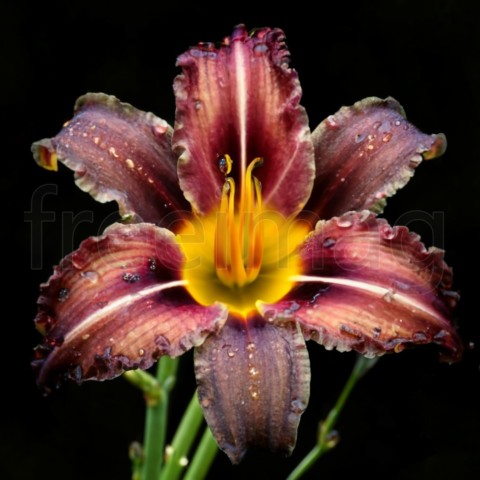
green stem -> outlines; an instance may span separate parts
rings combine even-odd
[[[203,414],[199,404],[196,392],[195,392],[187,408],[175,434],[171,446],[167,449],[170,451],[160,478],[162,480],[177,480],[188,463],[187,456],[203,420]]]
[[[134,475],[142,480],[158,480],[162,469],[164,453],[168,413],[169,395],[173,387],[178,366],[178,360],[165,356],[159,360],[155,377],[140,370],[131,371],[124,374],[125,378],[143,391],[146,403],[146,414],[143,451],[143,461],[141,466],[134,464]]]
[[[203,480],[206,476],[215,457],[218,451],[218,448],[214,438],[208,426],[206,428],[192,460],[186,473],[183,480]]]
[[[336,403],[320,426],[317,444],[297,466],[286,479],[289,480],[297,480],[307,472],[322,455],[336,446],[338,442],[338,437],[333,429],[346,402],[356,384],[369,369],[376,363],[377,359],[368,359],[362,356],[358,356],[353,369]]]

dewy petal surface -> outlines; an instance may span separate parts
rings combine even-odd
[[[309,399],[310,365],[304,339],[298,325],[293,322],[278,322],[274,325],[257,316],[244,321],[231,316],[218,335],[211,335],[195,352],[195,370],[198,386],[199,399],[207,422],[220,448],[224,450],[233,463],[239,463],[248,447],[257,446],[286,454],[290,454],[295,445],[298,423]]]
[[[335,114],[324,120],[314,131],[312,135],[315,150],[316,176],[313,194],[305,209],[315,212],[320,219],[330,218],[352,210],[368,209],[378,213],[382,211],[388,197],[404,186],[413,175],[414,170],[423,159],[431,159],[442,154],[447,146],[444,134],[428,135],[421,132],[406,120],[403,109],[397,101],[391,98],[383,99],[372,97],[360,101],[349,107],[343,107]]]
[[[299,105],[301,90],[296,72],[288,67],[289,58],[282,30],[262,28],[249,35],[244,26],[238,26],[218,49],[212,44],[199,44],[180,56],[177,63],[184,72],[176,78],[174,85],[177,107],[175,131],[173,140],[175,152],[179,155],[178,172],[182,189],[196,211],[206,215],[218,206],[225,175],[218,168],[219,158],[227,153],[233,160],[232,177],[237,180],[250,162],[259,156],[264,159],[263,167],[255,169],[255,176],[261,181],[263,203],[287,216],[300,210],[310,195],[314,174],[313,150],[307,116],[303,107]]]
[[[434,248],[426,250],[417,235],[412,233],[405,227],[391,227],[385,220],[375,218],[374,213],[365,212],[352,212],[326,222],[319,222],[316,229],[307,239],[300,253],[304,263],[305,283],[291,293],[289,298],[275,305],[264,305],[262,311],[270,319],[277,315],[288,316],[300,322],[307,338],[312,338],[329,349],[334,348],[343,351],[352,349],[371,356],[390,351],[399,352],[407,345],[435,343],[441,346],[446,360],[458,360],[462,351],[462,344],[450,319],[458,297],[451,289],[452,275],[450,268],[444,263],[442,251]]]
[[[123,217],[132,217],[136,221],[145,221],[171,228],[178,218],[178,211],[190,209],[178,185],[176,170],[176,158],[171,149],[172,129],[168,124],[151,113],[143,112],[128,104],[120,102],[117,98],[99,93],[90,93],[79,98],[76,102],[74,116],[54,138],[41,140],[31,147],[37,163],[48,169],[55,170],[57,159],[75,172],[75,181],[81,189],[91,194],[97,201],[104,202],[114,200],[118,202],[120,213]]]
[[[151,224],[114,225],[106,229],[104,236],[87,238],[77,250],[63,259],[48,282],[42,286],[36,325],[45,336],[43,344],[36,348],[36,366],[39,384],[48,387],[68,378],[79,382],[88,379],[102,380],[115,377],[127,369],[148,368],[161,354],[176,356],[201,343],[208,334],[218,330],[228,315],[223,306],[202,307],[196,304],[184,289],[178,273],[184,258],[172,233]]]

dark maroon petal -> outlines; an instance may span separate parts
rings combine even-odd
[[[90,93],[79,98],[76,102],[74,116],[63,128],[55,138],[42,140],[33,144],[32,150],[37,163],[45,168],[52,170],[57,170],[57,159],[74,171],[76,184],[100,202],[117,201],[122,216],[138,221],[150,222],[169,227],[176,221],[179,210],[190,210],[178,185],[176,170],[176,159],[171,149],[172,128],[168,124],[151,113],[142,112],[127,103],[122,103],[115,97],[99,93]]]
[[[405,119],[404,111],[398,102],[390,97],[384,100],[372,97],[360,101],[349,107],[344,107],[321,123],[312,134],[315,149],[316,175],[313,193],[306,209],[317,213],[320,218],[330,218],[348,211],[368,209],[378,213],[382,211],[388,197],[404,186],[412,176],[415,169],[422,160],[434,158],[442,154],[446,147],[446,140],[443,134],[427,135],[421,132]]]
[[[310,195],[314,174],[313,149],[306,111],[299,105],[301,90],[296,72],[288,67],[289,60],[283,32],[278,29],[262,28],[249,35],[244,26],[238,26],[218,49],[212,44],[201,44],[190,49],[178,58],[178,64],[184,72],[176,78],[174,85],[177,107],[174,148],[179,156],[178,172],[181,187],[194,209],[204,214],[214,210],[218,204],[224,177],[218,166],[220,157],[228,153],[233,160],[233,178],[238,180],[242,169],[258,156],[264,159],[263,167],[255,169],[255,176],[261,181],[264,203],[286,215],[299,211]]]
[[[248,447],[256,446],[287,454],[291,453],[295,445],[298,424],[301,416],[307,405],[309,397],[310,367],[306,346],[298,325],[292,322],[280,322],[274,325],[259,317],[244,321],[231,316],[220,332],[207,338],[203,345],[195,350],[195,367],[199,398],[206,420],[219,446],[229,457],[233,463],[239,463]]]
[[[426,249],[416,234],[409,232],[406,227],[390,227],[385,220],[375,218],[374,213],[365,212],[351,212],[327,222],[319,222],[316,229],[307,239],[301,251],[305,270],[304,284],[291,293],[289,298],[275,305],[262,306],[265,317],[273,318],[277,315],[288,316],[300,322],[307,338],[310,337],[329,349],[336,348],[343,351],[353,349],[363,354],[371,356],[390,351],[398,352],[408,345],[434,343],[441,346],[447,360],[458,360],[462,352],[462,344],[452,323],[453,312],[458,296],[451,288],[452,272],[443,259],[443,252],[435,248]]]
[[[115,377],[127,369],[148,368],[161,355],[177,356],[193,346],[199,345],[208,334],[217,331],[228,316],[223,306],[203,307],[195,303],[183,287],[179,271],[184,260],[173,233],[150,224],[116,225],[107,228],[104,235],[90,238],[83,242],[78,250],[63,259],[48,282],[41,286],[41,295],[38,301],[39,311],[36,320],[37,327],[45,336],[43,344],[37,347],[35,365],[39,384],[47,387],[57,384],[65,378],[80,381],[91,379],[101,380]]]

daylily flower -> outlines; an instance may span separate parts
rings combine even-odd
[[[389,197],[406,184],[420,162],[444,153],[444,136],[423,134],[405,119],[401,106],[394,99],[367,98],[327,118],[311,134],[305,109],[300,105],[301,90],[296,71],[289,67],[289,55],[281,30],[262,28],[250,34],[241,25],[218,46],[202,42],[177,58],[183,72],[175,79],[176,111],[175,126],[104,94],[87,94],[77,101],[74,116],[54,138],[36,142],[32,149],[39,165],[56,171],[58,160],[74,171],[77,185],[101,202],[117,200],[124,221],[107,228],[103,235],[85,240],[78,249],[62,260],[47,283],[42,285],[36,326],[46,336],[35,352],[39,385],[49,388],[66,379],[80,381],[110,379],[129,369],[148,368],[162,355],[177,356],[195,346],[195,368],[200,404],[216,440],[233,462],[238,462],[251,445],[289,454],[294,447],[299,419],[309,400],[310,369],[305,340],[314,340],[328,349],[353,350],[371,357],[416,344],[438,343],[448,360],[458,360],[463,346],[451,322],[457,294],[451,290],[452,273],[439,249],[426,249],[417,235],[376,217]]]

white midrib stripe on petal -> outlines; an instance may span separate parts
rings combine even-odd
[[[339,285],[365,291],[375,294],[378,298],[384,298],[388,301],[394,301],[414,308],[432,317],[437,318],[439,317],[439,313],[425,307],[425,305],[408,296],[401,293],[397,292],[391,288],[382,287],[377,285],[362,281],[343,278],[339,278],[316,276],[295,275],[290,277],[290,281],[298,283],[311,282]]]
[[[104,317],[127,306],[131,302],[158,292],[171,288],[182,286],[186,286],[188,282],[185,280],[179,280],[153,286],[121,297],[110,303],[106,306],[96,311],[87,317],[74,328],[65,335],[64,344],[80,335],[94,324]]]
[[[245,62],[244,46],[242,42],[234,42],[234,49],[235,76],[236,84],[236,104],[238,117],[240,137],[241,169],[241,180],[243,184],[247,163],[247,89],[246,67]],[[241,191],[243,191],[243,185],[241,185]]]

